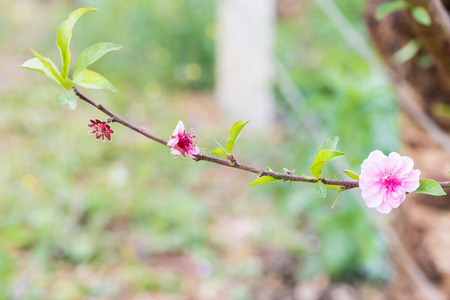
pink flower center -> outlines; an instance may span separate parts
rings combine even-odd
[[[177,146],[179,151],[189,153],[195,149],[196,143],[194,140],[196,136],[196,135],[191,132],[186,132],[182,133],[179,133],[178,136],[178,141]]]
[[[388,191],[394,191],[401,183],[399,179],[395,176],[391,174],[388,174],[388,175],[381,179],[383,185],[386,189]]]

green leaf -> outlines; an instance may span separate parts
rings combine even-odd
[[[31,59],[24,63],[26,68],[33,69],[42,73],[53,80],[60,85],[66,88],[70,88],[70,86],[66,86],[64,80],[61,76],[59,71],[55,64],[48,58],[42,56],[38,53],[32,49],[32,51],[35,55],[40,64],[35,60]]]
[[[320,178],[322,169],[328,161],[338,158],[345,155],[345,153],[332,150],[321,150],[316,156],[313,164],[310,168],[311,172],[311,174],[317,178]]]
[[[420,186],[414,192],[418,193],[422,193],[437,196],[446,195],[446,194],[443,190],[440,184],[434,180],[430,179],[421,179],[420,182]]]
[[[70,109],[72,110],[76,109],[77,99],[77,97],[73,89],[69,89],[57,95],[56,101],[64,105]]]
[[[81,71],[99,59],[108,52],[120,50],[123,46],[112,43],[106,42],[102,42],[104,43],[99,43],[89,47],[83,51],[77,61],[75,69],[72,76],[74,77]]]
[[[210,154],[214,154],[222,156],[228,158],[229,155],[228,154],[224,149],[220,147],[216,147],[216,149],[211,151]]]
[[[61,82],[49,71],[47,67],[43,65],[39,59],[40,58],[35,57],[35,58],[30,59],[23,63],[23,64],[19,66],[26,69],[34,70],[39,72],[45,75],[49,78],[56,82],[58,84],[62,86]]]
[[[344,189],[340,188],[339,191],[338,191],[334,201],[332,205],[331,209],[334,209],[335,205],[340,194],[343,190]]]
[[[63,68],[62,66],[61,76],[64,78],[68,78],[70,60],[70,56],[71,56],[69,48],[72,35],[72,31],[74,26],[77,21],[84,13],[98,11],[94,8],[81,8],[74,11],[70,14],[68,19],[62,22],[59,26],[57,32],[57,46],[59,47],[61,54],[62,62]]]
[[[108,89],[116,93],[118,92],[116,88],[105,78],[101,75],[96,72],[86,69],[85,69],[80,72],[73,79],[73,83],[86,88],[95,89]]]
[[[359,175],[362,173],[360,172],[348,170],[344,170],[344,173],[348,175],[351,178],[357,180],[359,180]]]
[[[321,197],[325,198],[327,194],[327,188],[326,188],[324,183],[322,181],[318,181],[315,185],[316,190],[319,194]]]
[[[274,172],[269,166],[265,169],[270,172]]]
[[[313,176],[302,174],[304,173],[299,172],[300,175],[306,179],[316,179],[318,178]]]
[[[403,10],[409,8],[409,4],[405,1],[391,1],[387,2],[384,2],[378,5],[376,9],[375,15],[375,19],[379,21],[380,20],[387,15],[393,12]]]
[[[256,185],[258,184],[271,182],[281,180],[280,178],[276,178],[271,176],[263,176],[259,177],[255,180],[248,184],[251,185]]]
[[[395,53],[392,57],[393,61],[398,65],[400,65],[406,62],[412,58],[418,53],[421,48],[421,45],[419,41],[415,39],[412,39]]]
[[[226,143],[226,148],[229,153],[232,154],[232,150],[236,141],[237,141],[240,135],[240,133],[243,128],[249,121],[244,120],[240,120],[240,121],[235,122],[230,130],[230,132],[229,137]]]
[[[420,7],[414,7],[411,12],[412,13],[412,17],[419,23],[425,26],[429,26],[431,24],[431,20],[430,16],[428,12],[425,8],[418,6]]]
[[[325,150],[335,150],[337,146],[339,139],[339,137],[338,136],[334,136],[328,139],[324,142],[322,144],[318,149],[316,152],[316,157],[320,151]]]

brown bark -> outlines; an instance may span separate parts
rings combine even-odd
[[[450,20],[449,15],[450,1],[430,0],[409,0],[413,7],[422,6],[429,12],[432,22],[430,26],[423,26],[413,19],[409,9],[393,13],[378,21],[373,18],[377,5],[386,0],[369,0],[366,15],[369,32],[374,44],[391,71],[391,79],[400,97],[406,98],[418,104],[425,113],[444,129],[450,130],[450,117],[442,115],[441,104],[450,105]],[[395,227],[407,249],[430,281],[449,299],[450,293],[450,266],[445,262],[450,261],[450,196],[436,197],[418,194],[408,196],[408,201],[397,210]],[[449,177],[447,172],[450,168],[450,154],[441,148],[427,131],[417,124],[413,117],[402,113],[403,123],[402,134],[403,148],[401,152],[414,158],[416,167],[422,171],[422,178],[444,179]],[[425,299],[416,286],[411,283],[403,270],[399,270],[396,283],[391,286],[392,299]],[[417,55],[405,63],[399,65],[394,62],[393,55],[412,39],[418,39],[423,47]],[[431,66],[423,65],[423,58],[430,55],[435,63]]]

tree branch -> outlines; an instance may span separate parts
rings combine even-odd
[[[254,167],[239,163],[236,161],[227,161],[205,155],[200,154],[194,155],[195,161],[206,161],[220,165],[258,174],[260,176],[269,176],[287,181],[292,181],[314,183],[321,181],[325,184],[340,187],[346,190],[358,187],[360,182],[356,181],[349,181],[333,180],[324,178],[316,179],[310,179],[302,176],[268,171]],[[121,118],[106,108],[102,105],[97,103],[82,93],[75,87],[72,87],[76,95],[82,100],[95,107],[110,117],[112,122],[116,122],[121,124],[142,135],[159,143],[167,146],[167,141],[152,134],[143,129],[136,126]]]

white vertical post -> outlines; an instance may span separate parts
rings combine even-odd
[[[256,130],[261,129],[274,120],[275,112],[275,106],[272,88],[272,79],[274,75],[274,59],[273,55],[274,35],[274,25],[276,14],[275,0],[219,0],[218,13],[217,60],[217,70],[216,97],[227,119],[234,122],[243,119],[251,120],[252,128]]]

